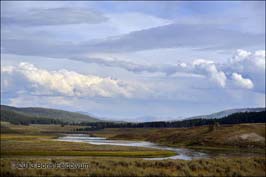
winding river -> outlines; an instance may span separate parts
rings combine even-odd
[[[232,152],[228,153],[214,152],[208,152],[204,151],[204,152],[194,150],[186,148],[180,148],[172,147],[157,145],[157,144],[145,141],[138,141],[116,140],[109,140],[105,138],[101,137],[92,137],[86,134],[67,134],[64,136],[60,137],[57,139],[58,141],[77,142],[83,142],[96,145],[107,145],[126,146],[143,147],[159,149],[164,150],[168,150],[176,152],[176,155],[168,157],[156,158],[145,158],[143,159],[150,160],[156,160],[175,159],[190,160],[194,159],[207,158],[222,156],[224,157],[233,156],[253,156],[256,154],[252,153],[248,153]]]

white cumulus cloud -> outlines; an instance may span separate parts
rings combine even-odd
[[[217,83],[222,87],[224,87],[226,86],[226,82],[227,78],[224,72],[223,71],[219,71],[216,66],[214,62],[209,60],[198,59],[193,62],[194,70],[194,72],[198,73],[197,72],[205,74],[209,76],[211,80],[215,81]]]
[[[235,54],[230,61],[226,63],[220,68],[231,74],[233,73],[237,73],[250,79],[253,83],[253,89],[259,92],[264,93],[265,93],[265,50],[259,50],[251,52],[250,51],[242,50],[237,50],[236,54]]]
[[[237,85],[240,87],[248,89],[252,89],[254,87],[253,83],[250,79],[246,78],[243,78],[241,74],[236,73],[232,73],[232,79],[235,83]]]
[[[260,92],[264,92],[265,88],[264,79],[265,81],[265,50],[249,51],[241,49],[238,49],[234,55],[228,60],[219,63],[208,59],[196,59],[191,62],[178,62],[175,64],[146,64],[136,63],[129,60],[126,60],[120,57],[116,58],[111,58],[105,55],[101,56],[101,55],[94,57],[87,56],[77,57],[72,57],[71,59],[85,62],[90,63],[94,63],[100,65],[111,67],[121,68],[126,70],[137,74],[144,73],[160,73],[166,76],[184,76],[184,74],[187,76],[200,76],[205,77],[218,85],[223,88],[231,86],[227,84],[227,80],[231,80],[232,73],[237,73],[249,78],[253,83],[253,89]]]
[[[230,66],[231,64],[234,69],[237,69],[244,72],[257,72],[258,68],[260,70],[265,70],[265,50],[258,50],[254,52],[250,52],[245,50],[239,49],[229,62]]]
[[[50,93],[61,94],[67,96],[97,96],[108,97],[121,96],[129,98],[129,97],[136,96],[137,92],[141,92],[142,88],[145,90],[143,86],[136,83],[135,84],[115,79],[109,77],[105,78],[92,75],[87,75],[81,74],[76,72],[63,69],[55,71],[50,71],[43,69],[41,69],[29,63],[21,63],[16,67],[12,66],[2,67],[2,73],[10,75],[7,77],[5,76],[3,82],[4,86],[11,86],[8,83],[18,84],[18,82],[23,82],[28,88],[30,84],[33,91],[34,89],[34,93]],[[18,88],[18,86],[14,86]]]

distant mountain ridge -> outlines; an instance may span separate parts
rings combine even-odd
[[[31,117],[52,119],[57,120],[59,120],[63,122],[73,123],[86,122],[98,122],[102,120],[95,118],[91,116],[86,115],[79,113],[66,111],[62,110],[46,108],[34,107],[21,108],[3,105],[1,105],[1,113],[3,109],[3,111],[7,111],[19,114],[20,115]]]
[[[45,121],[42,119],[50,119],[50,121],[52,121],[51,119],[60,121],[61,122],[71,123],[90,122],[110,122],[110,120],[106,119],[101,119],[95,118],[95,117],[82,112],[73,112],[55,109],[45,108],[35,107],[31,107],[21,108],[4,105],[1,105],[1,113],[5,112],[5,115],[9,115],[10,116],[5,118],[11,120],[10,114],[11,115],[17,119],[31,119],[38,118],[39,121]],[[235,113],[252,112],[258,112],[265,111],[265,108],[241,108],[239,109],[230,109],[206,115],[195,116],[183,119],[181,120],[200,119],[217,119],[225,117],[231,115]],[[171,122],[175,120],[173,119],[169,120],[155,120],[156,121],[169,121]],[[149,120],[154,118],[150,115],[148,121],[154,121],[154,120]],[[147,121],[144,117],[142,120],[143,122],[147,122]],[[125,122],[123,121],[114,121],[118,123],[121,122]],[[1,115],[2,119],[3,115]]]
[[[230,109],[214,113],[206,115],[195,116],[187,118],[184,120],[193,119],[200,119],[198,118],[207,119],[212,119],[216,118],[217,119],[225,117],[231,115],[235,113],[252,112],[258,112],[265,111],[265,108],[240,108],[238,109]]]

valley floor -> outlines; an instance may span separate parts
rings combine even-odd
[[[5,122],[1,122],[1,176],[97,176],[200,176],[265,176],[266,169],[265,148],[265,124],[246,124],[218,127],[215,131],[210,131],[206,126],[182,129],[181,128],[165,129],[105,129],[98,131],[86,132],[91,135],[106,137],[112,139],[141,140],[149,141],[172,146],[184,146],[192,148],[211,149],[224,151],[224,153],[234,150],[240,151],[255,152],[257,156],[247,157],[243,156],[226,158],[222,157],[186,161],[184,160],[145,160],[141,157],[158,157],[171,156],[175,152],[149,148],[101,145],[94,145],[86,143],[62,142],[53,140],[63,133],[72,133],[81,126],[39,125],[32,125],[28,126],[18,125],[13,125]],[[56,168],[54,164],[87,164],[85,168],[69,168],[65,166],[62,168]],[[49,164],[44,168],[30,167],[35,164]],[[28,168],[23,168],[25,164],[29,165]]]

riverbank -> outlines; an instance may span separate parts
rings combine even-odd
[[[166,150],[155,149],[142,147],[127,147],[123,146],[101,145],[95,145],[82,142],[68,142],[56,141],[59,136],[60,138],[62,131],[71,133],[77,126],[72,127],[70,126],[61,127],[60,125],[31,125],[27,126],[23,125],[14,125],[6,123],[3,123],[5,126],[5,132],[1,132],[1,157],[10,156],[98,156],[121,157],[136,157],[140,158],[155,157],[165,157],[175,155],[176,153],[172,151]],[[1,124],[2,129],[2,123]]]
[[[88,143],[92,145],[117,146],[136,147],[149,148],[162,150],[167,152],[168,151],[174,152],[171,156],[159,157],[153,157],[155,156],[148,157],[144,157],[144,159],[149,160],[157,160],[176,159],[189,160],[194,159],[207,158],[211,158],[215,156],[215,154],[209,155],[208,153],[204,153],[199,151],[193,150],[186,148],[176,148],[165,146],[161,146],[150,142],[142,141],[137,141],[113,140],[109,140],[105,138],[99,137],[92,137],[88,135],[84,134],[67,134],[57,139],[58,141],[73,142],[79,142]]]
[[[151,148],[133,147],[113,146],[109,145],[94,145],[86,143],[78,142],[67,142],[55,141],[54,136],[40,135],[30,135],[8,134],[1,134],[1,157],[8,156],[102,156],[125,157],[162,157],[175,155],[175,153],[171,151],[154,149]]]
[[[265,124],[260,123],[256,124],[222,125],[211,131],[208,126],[204,126],[188,128],[123,128],[109,128],[98,131],[90,131],[89,134],[93,136],[104,137],[108,139],[119,140],[130,140],[147,141],[155,143],[162,145],[174,147],[183,147],[187,148],[204,150],[213,151],[221,151],[228,152],[232,151],[247,152],[265,154]]]
[[[265,155],[257,152],[243,151],[239,151],[238,148],[232,150],[232,148],[226,149],[222,148],[218,149],[214,148],[209,149],[205,147],[198,147],[200,148],[195,147],[191,148],[185,147],[176,147],[163,145],[159,145],[154,143],[145,141],[127,140],[108,139],[103,137],[97,137],[93,136],[93,137],[86,134],[65,134],[64,136],[57,138],[58,141],[73,142],[82,143],[80,142],[87,143],[88,143],[92,145],[111,146],[118,146],[135,147],[150,148],[163,150],[175,152],[176,154],[170,155],[172,156],[160,157],[146,157],[143,159],[150,160],[157,160],[176,159],[187,160],[207,158],[226,157],[226,158],[239,157],[259,157]]]

